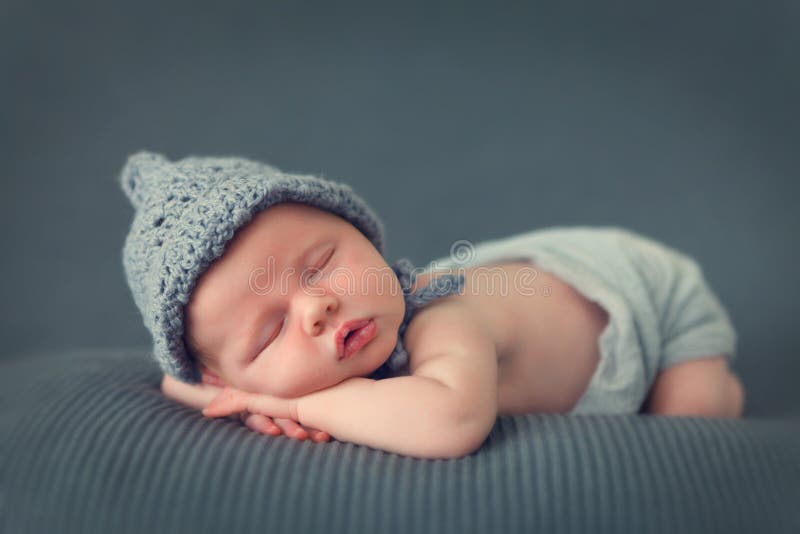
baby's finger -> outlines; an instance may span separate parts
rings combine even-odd
[[[280,435],[282,431],[269,417],[260,414],[250,413],[245,413],[243,417],[244,422],[247,427],[254,431],[275,436]]]
[[[297,439],[302,441],[308,438],[308,432],[294,420],[282,418],[273,418],[274,423],[283,431],[286,436]]]
[[[330,436],[327,432],[316,429],[306,425],[301,425],[308,433],[313,442],[324,442],[330,440]]]
[[[202,373],[202,383],[217,387],[224,388],[227,384],[218,377],[214,375],[210,375],[206,373]]]
[[[317,442],[326,442],[330,440],[330,436],[327,432],[315,429],[307,428],[312,441]]]
[[[231,388],[226,387],[221,391],[203,411],[203,415],[207,417],[224,417],[234,413],[247,411],[248,394]]]

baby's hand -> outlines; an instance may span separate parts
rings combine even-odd
[[[254,431],[275,436],[284,433],[287,437],[291,437],[302,441],[306,439],[310,436],[313,442],[325,442],[330,440],[330,434],[310,427],[305,427],[291,419],[281,418],[273,418],[262,414],[250,412],[243,412],[239,414],[240,420],[249,428]],[[226,383],[215,374],[203,369],[202,376],[203,383],[221,389],[226,387]]]
[[[302,425],[290,419],[278,418],[273,418],[256,413],[245,412],[240,414],[240,418],[247,427],[254,431],[275,436],[279,435],[283,433],[288,437],[294,438],[303,441],[309,437],[315,442],[326,442],[330,440],[330,435],[326,432]]]
[[[330,440],[330,435],[326,432],[304,426],[292,419],[288,418],[273,417],[267,414],[288,412],[295,413],[291,399],[282,399],[266,395],[252,394],[226,386],[202,412],[206,417],[223,417],[239,413],[240,420],[249,428],[257,432],[277,436],[283,432],[286,436],[303,441],[309,437],[315,442],[325,442]]]
[[[213,374],[202,373],[202,384],[187,384],[177,380],[165,374],[162,381],[161,390],[168,397],[180,403],[195,409],[202,410],[211,404],[225,387],[225,383]],[[290,419],[272,418],[258,413],[244,412],[238,414],[239,419],[249,428],[257,432],[276,436],[285,433],[287,437],[304,440],[309,437],[316,442],[330,441],[330,434],[309,427],[305,427]]]

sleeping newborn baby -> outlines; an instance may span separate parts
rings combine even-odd
[[[284,173],[268,165],[239,158],[187,158],[173,162],[157,154],[142,152],[130,157],[121,175],[122,187],[137,211],[122,256],[130,288],[154,341],[154,355],[164,372],[163,394],[210,417],[237,417],[256,432],[319,441],[338,439],[419,458],[457,458],[479,449],[499,415],[544,412],[579,414],[643,413],[719,417],[740,417],[744,401],[743,387],[728,366],[736,351],[736,336],[729,317],[692,258],[634,232],[614,227],[550,227],[480,243],[456,242],[449,255],[417,270],[405,257],[389,266],[383,257],[383,225],[363,200],[346,185],[311,176]]]

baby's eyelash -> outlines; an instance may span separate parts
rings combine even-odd
[[[321,265],[310,268],[311,272],[309,276],[313,278],[315,276],[319,274],[322,270],[330,261],[335,251],[335,247],[332,247],[329,252],[327,252],[323,261]]]
[[[285,314],[281,319],[281,321],[276,330],[276,334],[275,335],[270,341],[270,343],[280,334],[284,327],[285,321]]]
[[[277,338],[284,326],[285,320],[285,314],[281,319],[280,323],[274,334],[270,336],[270,337],[266,343],[258,349],[253,359],[255,359],[267,348],[271,345],[275,338]]]
[[[322,263],[319,268],[320,269],[326,266],[330,261],[336,249],[332,247],[329,252],[328,252],[324,258]]]

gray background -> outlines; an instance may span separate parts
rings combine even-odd
[[[116,180],[127,154],[147,148],[177,159],[188,155],[240,155],[264,160],[286,171],[316,173],[351,184],[383,216],[388,232],[387,259],[408,255],[418,265],[444,255],[457,238],[478,242],[538,227],[578,224],[625,226],[695,256],[734,320],[740,336],[738,371],[748,390],[747,416],[800,414],[796,268],[797,182],[800,105],[800,2],[656,2],[430,4],[403,2],[387,8],[334,2],[269,4],[230,2],[42,2],[17,0],[0,4],[0,209],[3,297],[0,301],[2,356],[80,347],[148,346],[150,340],[124,280],[120,253],[133,213]]]

